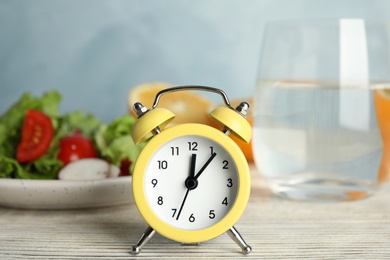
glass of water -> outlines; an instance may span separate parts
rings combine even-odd
[[[334,20],[284,21],[271,23],[266,26],[258,71],[258,78],[254,103],[254,121],[253,148],[256,166],[274,193],[288,199],[315,201],[344,201],[360,199],[370,196],[381,183],[388,179],[390,166],[389,149],[390,127],[385,128],[390,122],[390,54],[389,50],[390,38],[390,26],[385,23],[372,23],[359,19],[342,19]]]

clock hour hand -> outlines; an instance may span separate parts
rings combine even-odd
[[[192,154],[191,159],[190,170],[189,174],[189,178],[194,178],[195,174],[195,170],[196,156],[197,156],[196,154]]]
[[[196,154],[192,154],[191,158],[190,167],[189,177],[185,180],[185,187],[186,185],[187,189],[192,190],[196,188],[198,184],[196,179],[195,176],[195,172],[196,156],[197,156]]]
[[[217,154],[214,152],[211,156],[199,171],[196,175],[195,178],[196,181],[199,177],[211,162],[215,157]]]

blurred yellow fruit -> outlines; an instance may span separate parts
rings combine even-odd
[[[381,90],[375,90],[374,97],[375,101],[375,105],[378,123],[382,137],[383,143],[383,151],[381,163],[380,168],[378,174],[378,182],[382,183],[388,180],[390,176],[390,89],[383,89]]]
[[[206,124],[222,130],[222,127],[212,120],[208,115],[212,107],[212,102],[204,97],[193,91],[180,91],[163,95],[160,100],[158,106],[166,108],[173,112],[176,116],[172,122],[173,124],[192,123],[197,123]],[[131,114],[136,116],[132,108],[135,102],[140,102],[149,109],[152,106],[157,93],[162,90],[173,86],[162,82],[153,82],[151,83],[145,83],[131,88],[128,95],[128,107]],[[237,144],[241,149],[249,162],[253,162],[252,141],[248,144],[233,135],[229,135]],[[240,100],[231,100],[231,107],[236,107],[240,102],[245,101],[251,104],[253,102],[252,98]],[[252,116],[251,109],[249,109],[247,119],[252,127]],[[225,106],[223,103],[221,106]]]
[[[245,142],[233,135],[229,136],[233,139],[243,152],[248,162],[252,162],[254,161],[252,147],[252,142],[251,140],[249,144]],[[248,102],[252,107],[253,102],[253,98],[247,98],[245,99],[239,99],[231,100],[230,102],[232,107],[236,108],[241,102]],[[252,111],[250,107],[246,116],[247,120],[251,126],[252,128],[253,124]],[[223,128],[219,125],[210,118],[208,124],[216,128],[221,129]],[[220,104],[220,106],[224,106],[224,104]]]
[[[359,200],[367,197],[368,196],[368,192],[366,191],[349,191],[351,192],[346,192],[346,198],[343,200],[348,201]]]
[[[194,91],[179,91],[162,95],[158,103],[158,107],[163,107],[168,109],[176,115],[175,119],[172,122],[172,124],[192,123],[197,123],[208,124],[208,114],[212,106],[212,102]],[[128,96],[128,107],[131,113],[136,115],[132,108],[135,102],[140,102],[149,109],[153,104],[157,93],[162,90],[173,86],[169,84],[161,82],[152,82],[138,85],[130,89]]]

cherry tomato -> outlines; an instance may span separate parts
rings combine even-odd
[[[73,161],[85,158],[97,158],[98,156],[92,140],[85,136],[81,132],[77,131],[72,134],[68,136],[63,137],[60,141],[60,151],[57,158],[65,164],[65,165]]]
[[[36,160],[42,156],[48,149],[53,138],[54,133],[54,129],[51,120],[47,115],[40,111],[34,110],[28,110],[25,117],[22,129],[21,141],[17,147],[16,156],[17,161],[24,163],[29,162]]]

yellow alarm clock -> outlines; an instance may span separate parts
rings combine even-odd
[[[215,238],[226,232],[240,247],[244,254],[249,254],[251,250],[237,230],[233,226],[241,216],[247,204],[250,193],[250,173],[246,158],[233,140],[227,136],[231,133],[235,135],[246,142],[250,142],[251,134],[251,128],[245,117],[249,104],[243,101],[237,108],[232,108],[226,94],[220,89],[202,86],[180,86],[162,90],[157,95],[152,106],[149,110],[139,102],[135,103],[133,108],[139,118],[133,127],[132,136],[136,144],[150,139],[139,155],[134,168],[132,186],[135,203],[140,213],[149,226],[138,242],[132,249],[132,254],[138,254],[144,246],[156,232],[172,240],[187,244],[195,244]],[[221,95],[226,106],[214,109],[209,116],[224,127],[221,131],[207,125],[191,123],[178,125],[161,130],[173,120],[174,114],[167,109],[156,107],[162,95],[173,92],[195,90],[212,92]]]

